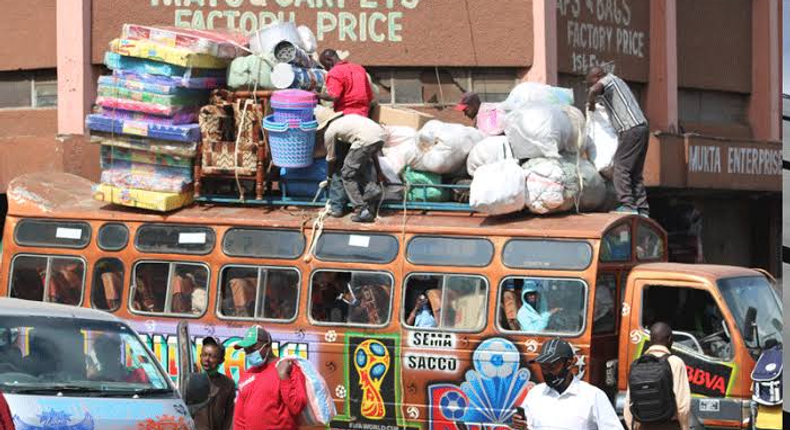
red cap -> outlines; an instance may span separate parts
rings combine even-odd
[[[455,105],[454,110],[459,111],[464,111],[468,106],[468,105],[463,103],[459,103]]]
[[[457,111],[464,111],[468,107],[471,102],[475,101],[479,103],[480,101],[479,97],[476,93],[468,92],[463,94],[459,103],[455,105],[454,109]]]

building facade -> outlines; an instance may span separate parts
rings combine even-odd
[[[502,101],[516,83],[526,80],[573,88],[579,107],[585,99],[584,73],[593,65],[607,65],[629,83],[646,113],[652,133],[645,175],[654,217],[669,230],[673,260],[757,266],[778,274],[780,268],[781,166],[780,56],[781,2],[775,0],[189,0],[42,0],[35,2],[7,2],[0,22],[8,31],[0,52],[0,194],[13,176],[30,171],[55,169],[98,178],[98,149],[84,142],[84,116],[90,111],[104,51],[126,22],[207,29],[236,29],[250,33],[275,20],[290,20],[313,29],[321,47],[348,51],[350,59],[366,66],[381,89],[379,101],[426,110],[444,120],[462,122],[467,120],[450,108],[464,91],[476,91],[489,101]]]

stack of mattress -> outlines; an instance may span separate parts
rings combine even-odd
[[[226,69],[232,60],[246,51],[244,37],[231,33],[210,32],[177,28],[164,28],[125,24],[120,38],[110,42],[110,49],[105,55],[105,63],[114,74],[99,78],[95,113],[88,116],[86,122],[95,142],[101,144],[101,181],[94,193],[96,199],[116,204],[160,211],[171,211],[192,202],[193,168],[197,145],[201,137],[197,113],[208,101],[210,91],[225,84]]]

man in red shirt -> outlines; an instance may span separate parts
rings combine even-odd
[[[355,114],[368,117],[371,102],[374,98],[371,86],[365,69],[360,65],[345,61],[341,61],[336,51],[329,49],[323,51],[319,58],[321,64],[328,72],[326,78],[326,94],[318,95],[321,99],[334,102],[334,112],[341,112],[345,115]]]
[[[242,376],[238,385],[238,394],[234,414],[234,430],[297,430],[299,425],[299,416],[306,405],[305,378],[298,366],[292,366],[291,360],[281,360],[277,363],[275,357],[271,357],[271,336],[263,327],[256,325],[248,330],[242,340],[235,345],[236,349],[244,349],[246,356],[246,371]]]
[[[1,391],[0,393],[0,430],[15,430],[12,415],[9,407]]]

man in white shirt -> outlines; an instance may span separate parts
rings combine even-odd
[[[540,355],[533,361],[539,364],[545,382],[537,385],[530,390],[521,406],[525,410],[526,417],[513,417],[513,427],[520,430],[622,430],[623,428],[613,407],[607,396],[599,389],[575,377],[571,370],[575,362],[573,350],[568,342],[556,337],[543,344]]]

